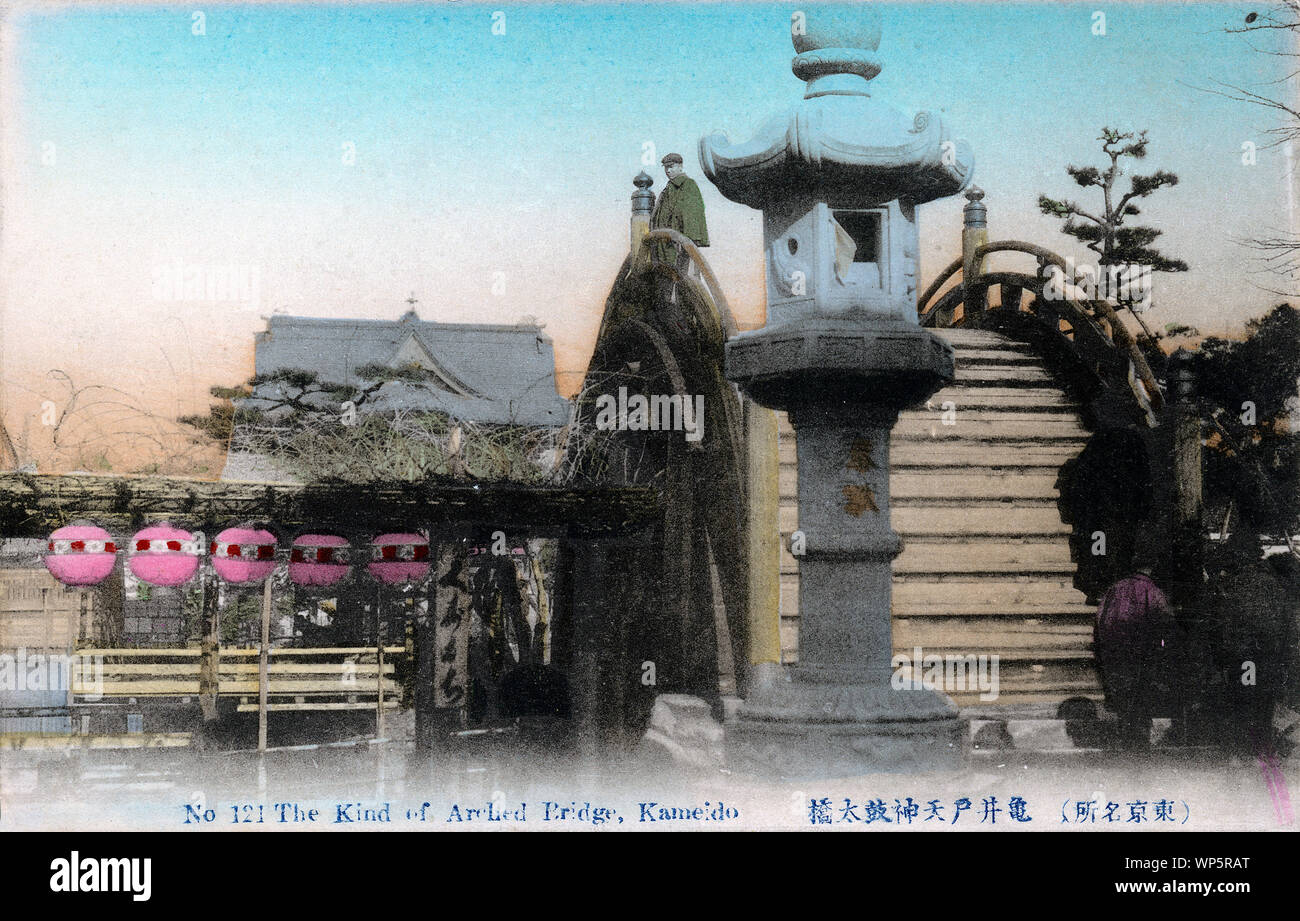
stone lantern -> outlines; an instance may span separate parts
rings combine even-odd
[[[931,689],[895,689],[892,685],[891,568],[902,543],[889,524],[889,437],[900,410],[924,400],[954,378],[952,347],[917,324],[916,311],[918,236],[915,206],[962,190],[972,178],[972,153],[934,113],[907,114],[871,96],[868,82],[879,73],[880,18],[873,7],[807,12],[806,28],[794,30],[793,73],[807,83],[804,99],[768,122],[749,143],[733,145],[720,133],[700,140],[700,163],[724,197],[763,210],[768,324],[726,342],[726,374],[760,404],[788,411],[798,439],[798,523],[804,539],[800,593],[800,661],[778,681],[755,688],[728,729],[728,755],[733,768],[792,776],[838,776],[877,770],[927,770],[961,766],[964,753],[964,726],[949,698]]]

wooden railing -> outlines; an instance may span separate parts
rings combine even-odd
[[[739,330],[732,311],[719,283],[709,264],[693,241],[678,231],[668,228],[647,230],[626,263],[626,270],[616,283],[615,291],[632,273],[650,271],[666,273],[676,282],[690,288],[696,297],[687,299],[687,307],[700,325],[701,337],[706,342],[722,343],[738,334]],[[699,270],[699,278],[679,271],[677,265],[655,261],[654,244],[658,242],[670,243]],[[722,407],[727,423],[727,429],[734,443],[741,443],[743,432],[738,391],[731,385],[738,399],[723,402]],[[648,324],[634,320],[626,321],[638,328],[636,333],[654,341],[666,365],[672,365],[671,350],[661,335]],[[610,333],[603,319],[597,342],[608,340]]]
[[[702,297],[713,309],[721,323],[723,339],[737,335],[738,329],[733,314],[719,283],[711,268],[694,242],[680,232],[666,228],[659,228],[647,232],[641,241],[642,252],[647,255],[653,252],[652,245],[657,242],[667,242],[673,244],[698,268],[702,281],[688,276],[681,276],[681,280],[687,284],[697,286]]]
[[[337,647],[333,648],[286,648],[270,650],[268,673],[269,710],[309,710],[374,709],[380,685],[376,647]],[[93,702],[97,699],[197,697],[199,693],[201,650],[197,647],[176,649],[78,649],[83,664],[79,683],[73,685],[73,703]],[[220,654],[219,696],[241,698],[240,710],[255,710],[259,689],[258,649],[222,649]],[[403,646],[384,647],[383,690],[386,707],[398,707],[402,690],[394,678],[394,659],[406,654]]]
[[[1108,363],[1107,358],[1120,356],[1131,365],[1152,410],[1159,410],[1164,403],[1162,390],[1134,337],[1124,324],[1113,305],[1104,299],[1044,298],[1048,266],[1057,266],[1065,276],[1068,266],[1063,258],[1047,249],[1027,242],[1010,240],[985,244],[975,249],[970,262],[979,267],[989,255],[1001,252],[1013,252],[1035,256],[1038,270],[1032,275],[1023,272],[985,271],[970,279],[964,278],[941,294],[944,287],[962,268],[964,259],[957,259],[944,268],[918,299],[918,312],[922,326],[928,327],[979,326],[990,309],[1014,312],[1024,312],[1023,297],[1025,290],[1032,294],[1026,309],[1052,332],[1062,335],[1090,366],[1099,367]],[[987,290],[996,285],[1000,290],[1000,304],[995,308],[988,308]],[[962,318],[954,319],[957,306],[963,306]],[[1075,280],[1067,277],[1065,282],[1073,284]]]

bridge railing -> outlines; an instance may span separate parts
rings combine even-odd
[[[724,337],[730,337],[739,332],[733,314],[715,274],[695,243],[680,232],[665,227],[646,231],[639,244],[639,252],[634,254],[634,265],[656,266],[662,269],[671,269],[679,276],[678,280],[686,284],[695,286],[720,319]],[[676,263],[671,264],[655,260],[655,243],[669,243],[699,271],[699,280],[689,273],[678,272]]]
[[[1120,318],[1115,306],[1104,299],[1091,299],[1069,296],[1050,298],[1045,296],[1049,266],[1056,266],[1071,286],[1077,280],[1068,276],[1068,265],[1062,257],[1043,247],[1023,241],[1009,240],[984,243],[944,268],[918,299],[918,314],[923,327],[974,326],[991,310],[1031,313],[1050,330],[1069,338],[1085,360],[1095,366],[1116,354],[1126,360],[1143,392],[1133,391],[1149,414],[1164,406],[1164,394],[1136,340]],[[1034,274],[1005,271],[989,271],[984,268],[989,256],[999,253],[1016,253],[1034,256],[1037,265]],[[988,303],[988,290],[996,285],[1000,290],[999,304],[991,309]],[[944,288],[959,272],[963,275],[957,283]],[[1023,302],[1026,290],[1032,294],[1027,305]],[[963,307],[960,320],[955,319],[958,306]]]

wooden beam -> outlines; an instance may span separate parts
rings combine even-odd
[[[660,501],[658,491],[650,487],[626,486],[536,487],[510,483],[449,484],[441,480],[394,484],[273,484],[216,482],[170,477],[137,477],[79,474],[0,473],[0,532],[8,537],[45,537],[50,531],[82,516],[110,528],[133,529],[163,518],[210,531],[237,520],[266,519],[285,529],[307,526],[349,531],[391,527],[394,523],[434,520],[495,529],[527,528],[533,536],[614,533],[638,529],[657,517]]]
[[[174,648],[118,648],[105,647],[78,650],[81,656],[136,657],[168,659],[202,656],[202,649],[194,647]],[[302,657],[345,656],[369,651],[368,647],[308,647],[304,648],[283,648],[274,650],[275,658]],[[259,650],[247,648],[230,648],[222,650],[222,657],[226,659],[251,658],[260,655]],[[399,655],[405,652],[404,646],[391,645],[385,647],[385,654]]]

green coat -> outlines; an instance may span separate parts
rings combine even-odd
[[[697,182],[683,174],[669,181],[657,201],[650,221],[652,229],[666,228],[677,230],[701,247],[709,246],[705,216],[704,203]],[[655,255],[658,261],[673,263],[676,247],[667,243],[655,244]]]

